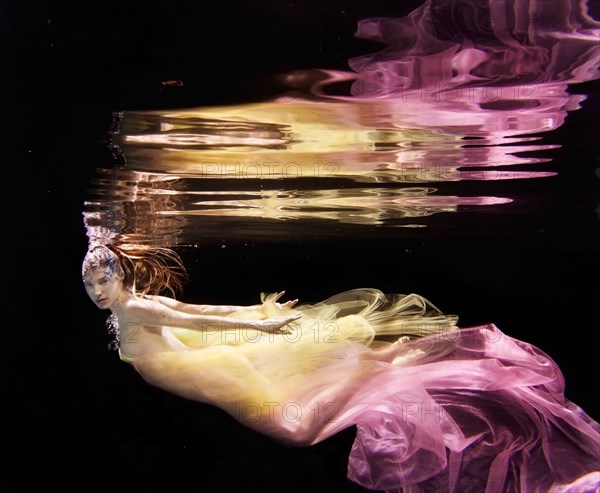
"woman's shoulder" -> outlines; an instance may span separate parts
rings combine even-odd
[[[130,296],[121,303],[119,307],[119,312],[129,317],[150,311],[156,310],[156,308],[161,304],[152,297],[142,296]]]

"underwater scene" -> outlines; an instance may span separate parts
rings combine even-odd
[[[54,74],[41,90],[33,72],[24,84],[23,110],[41,136],[25,138],[24,168],[39,200],[27,224],[6,214],[15,232],[2,242],[7,255],[30,255],[32,275],[14,280],[23,297],[12,312],[32,315],[9,343],[17,377],[12,379],[21,431],[14,431],[13,461],[51,484],[76,487],[122,481],[136,491],[186,487],[194,491],[371,492],[345,476],[355,432],[352,426],[306,448],[286,447],[241,425],[221,409],[177,397],[147,384],[112,350],[106,315],[93,306],[81,285],[81,261],[89,245],[139,245],[176,250],[189,274],[180,299],[197,303],[247,305],[260,302],[262,293],[285,292],[286,298],[313,303],[353,288],[422,295],[444,313],[457,315],[459,328],[493,323],[507,335],[534,345],[555,361],[565,377],[565,395],[596,420],[600,415],[594,389],[598,374],[598,295],[600,193],[598,185],[599,7],[579,0],[225,2],[217,4],[109,2],[37,4],[28,12],[6,9],[32,28],[20,46],[32,55],[32,70]],[[26,299],[48,300],[52,308],[32,311]],[[45,282],[31,282],[43,264]],[[53,261],[41,262],[40,242]]]

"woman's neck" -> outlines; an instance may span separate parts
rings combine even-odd
[[[119,295],[117,299],[110,309],[113,314],[118,317],[121,307],[128,301],[134,297],[133,293],[125,289],[123,289]]]

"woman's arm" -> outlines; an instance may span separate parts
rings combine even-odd
[[[193,304],[180,302],[174,299],[162,296],[147,296],[144,298],[153,300],[174,310],[190,314],[220,316],[225,316],[245,308],[250,308],[257,309],[262,306],[259,304],[250,306],[218,305]],[[292,308],[298,301],[297,299],[285,302],[280,305],[283,308]],[[276,301],[281,298],[286,291],[278,292],[274,300]]]
[[[246,307],[241,306],[227,305],[216,305],[194,304],[181,302],[174,299],[163,296],[145,296],[146,299],[150,299],[158,302],[163,305],[180,312],[191,314],[202,315],[225,316]],[[256,305],[252,308],[257,308],[261,305]]]
[[[174,309],[154,299],[137,298],[127,302],[121,309],[126,319],[131,323],[138,323],[145,326],[169,326],[209,332],[232,330],[254,329],[260,331],[285,334],[290,333],[292,329],[287,325],[301,317],[300,312],[280,317],[272,317],[267,319],[249,321],[220,316],[189,313]]]

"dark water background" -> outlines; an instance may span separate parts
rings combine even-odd
[[[120,476],[131,490],[181,488],[192,491],[362,491],[345,479],[346,460],[353,438],[353,429],[307,449],[287,449],[242,427],[219,410],[177,398],[147,386],[132,369],[106,348],[105,314],[97,310],[87,298],[80,281],[80,263],[88,244],[82,214],[98,169],[117,166],[105,141],[114,111],[181,108],[265,101],[285,91],[272,77],[293,70],[319,68],[346,70],[348,58],[377,49],[377,44],[353,38],[357,19],[379,15],[404,16],[421,2],[233,2],[206,4],[195,2],[8,2],[1,6],[2,45],[6,50],[7,71],[3,83],[8,125],[17,130],[18,158],[5,161],[2,249],[11,281],[4,286],[8,341],[4,354],[6,402],[15,413],[7,423],[9,459],[2,477],[8,491],[20,491],[25,481],[39,479],[50,485],[114,484]],[[513,203],[430,216],[426,228],[368,228],[323,224],[309,230],[304,222],[286,221],[251,242],[246,234],[220,232],[195,248],[181,247],[192,281],[184,298],[209,303],[256,303],[259,292],[285,289],[290,297],[312,302],[345,289],[374,286],[384,291],[423,294],[444,311],[459,314],[461,326],[492,322],[507,334],[532,343],[547,352],[564,371],[567,396],[598,420],[600,414],[595,391],[598,378],[598,269],[600,262],[598,227],[598,117],[600,94],[597,81],[570,86],[570,92],[588,95],[580,110],[570,112],[564,125],[542,136],[541,143],[561,146],[538,154],[552,159],[543,168],[558,175],[537,179],[478,182],[461,182],[442,185],[448,193],[512,197]],[[185,86],[161,90],[162,80],[181,79]]]

